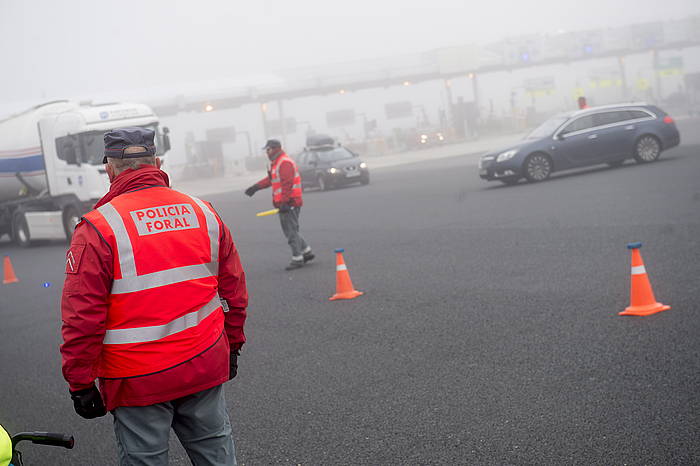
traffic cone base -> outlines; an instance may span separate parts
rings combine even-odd
[[[652,304],[641,306],[630,306],[623,311],[617,315],[630,316],[645,316],[650,315],[667,310],[671,309],[671,306],[656,302]]]
[[[345,249],[336,249],[336,293],[328,300],[353,299],[363,294],[364,293],[354,289],[349,273],[342,254]]]
[[[337,293],[328,300],[332,300],[330,301],[341,299],[352,299],[364,294],[365,293],[355,290],[350,291],[341,293]]]
[[[9,256],[5,256],[3,263],[4,275],[3,284],[7,284],[19,282],[18,278],[16,276],[12,265]]]

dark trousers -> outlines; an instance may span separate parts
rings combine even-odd
[[[281,227],[291,249],[293,260],[303,260],[303,254],[310,251],[310,248],[305,241],[299,234],[299,223],[300,207],[291,207],[288,212],[280,212],[279,215]]]

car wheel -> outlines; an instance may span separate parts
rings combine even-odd
[[[63,225],[67,240],[70,242],[76,225],[81,221],[81,217],[78,211],[74,206],[69,206],[63,213]]]
[[[327,184],[323,176],[319,175],[317,179],[317,182],[320,190],[322,191],[326,191],[328,188]]]
[[[617,160],[619,161],[607,162],[607,165],[612,168],[616,168],[620,167],[624,164],[624,160]]]
[[[656,137],[649,135],[645,135],[638,139],[635,148],[634,158],[639,163],[647,163],[655,161],[659,158],[661,151],[660,143]]]
[[[552,161],[548,155],[541,153],[534,153],[527,157],[524,164],[523,174],[529,182],[538,182],[546,180],[551,175],[552,169]]]
[[[512,177],[499,178],[499,181],[507,185],[513,185],[517,184],[520,178],[521,177],[514,176],[510,176]]]
[[[20,212],[16,212],[13,217],[12,226],[13,237],[14,241],[18,246],[23,247],[28,247],[31,243],[31,239],[27,223],[24,214]]]

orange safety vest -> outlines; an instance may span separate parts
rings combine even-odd
[[[123,378],[149,374],[167,369],[193,358],[213,345],[223,332],[223,309],[218,295],[219,219],[209,204],[165,187],[153,187],[122,194],[84,216],[94,226],[113,250],[114,280],[107,304],[106,330],[97,375],[103,378]]]
[[[286,153],[282,153],[275,160],[271,168],[271,183],[273,199],[273,204],[277,206],[282,203],[282,185],[279,173],[279,168],[283,162],[290,162],[294,168],[294,176],[292,190],[290,195],[290,199],[302,199],[302,184],[300,175],[296,163]]]

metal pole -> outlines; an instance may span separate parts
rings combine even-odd
[[[652,71],[655,77],[655,82],[657,101],[660,101],[662,97],[661,86],[661,79],[659,71],[659,55],[657,49],[652,49]]]
[[[267,123],[267,104],[263,102],[263,103],[260,104],[261,115],[262,119],[263,139],[265,142],[268,138]]]
[[[248,131],[241,131],[236,133],[236,134],[240,134],[245,136],[247,141],[248,151],[249,158],[253,156],[251,139],[250,135]]]
[[[285,121],[283,101],[279,99],[278,104],[278,114],[280,119],[281,133],[281,142],[283,147],[286,147],[286,126]]]
[[[619,71],[621,81],[622,91],[622,99],[627,101],[628,97],[628,93],[627,82],[626,71],[624,61],[624,57],[619,55],[618,59]]]
[[[451,88],[451,82],[449,79],[445,79],[444,82],[446,94],[447,106],[448,128],[454,128],[453,99]]]

